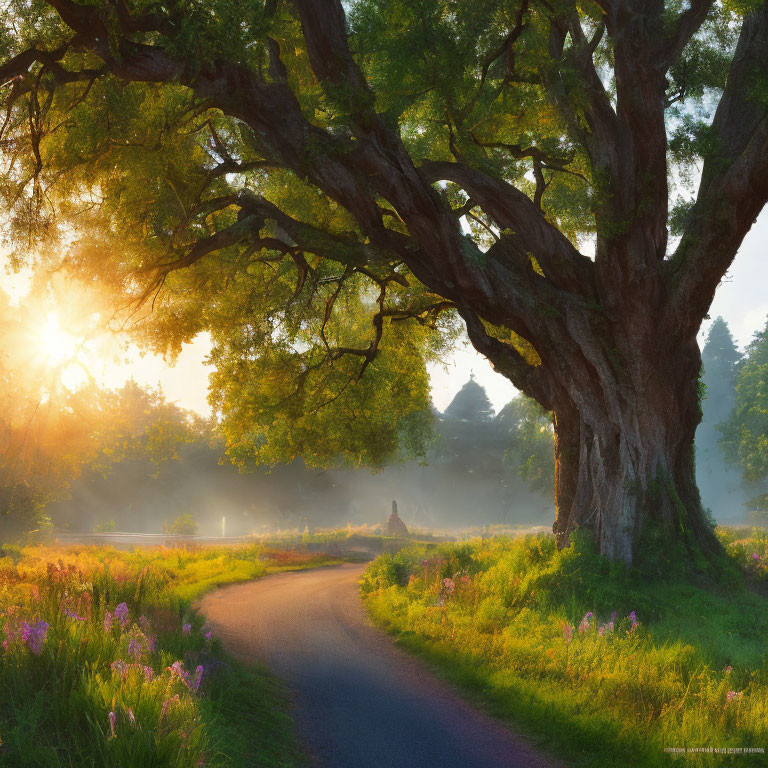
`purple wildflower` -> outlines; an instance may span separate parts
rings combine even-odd
[[[204,636],[205,640],[210,642],[212,640],[213,632],[209,630],[204,633]]]
[[[631,626],[629,631],[630,633],[634,631],[638,625],[638,621],[637,620],[635,611],[630,612],[628,619],[629,618],[631,622]]]
[[[142,651],[140,643],[134,638],[130,638],[128,646],[128,655],[136,658],[141,655]]]
[[[122,602],[115,607],[114,613],[114,617],[121,623],[121,627],[125,627],[128,622],[129,609],[126,603]]]
[[[73,611],[67,608],[64,612],[66,616],[77,621],[86,621],[85,617],[80,616]]]
[[[105,633],[110,633],[114,617],[113,614],[107,611],[104,617],[104,629]]]
[[[755,561],[757,561],[761,559],[759,554],[755,552],[753,552],[751,558]]]
[[[201,666],[197,666],[194,681],[192,685],[193,690],[197,693],[203,678],[204,670],[203,666],[199,665]]]
[[[563,623],[562,628],[564,639],[566,644],[570,644],[572,640],[573,636],[573,627],[567,623]]]
[[[27,645],[30,651],[36,655],[42,654],[42,648],[46,638],[47,632],[49,626],[47,622],[43,621],[39,621],[30,626],[26,621],[22,632],[22,639]]]
[[[110,711],[108,715],[109,724],[112,738],[116,737],[116,714],[114,711]]]
[[[144,676],[146,681],[151,681],[154,677],[154,671],[152,667],[147,666],[143,666],[143,670]]]
[[[190,635],[191,631],[191,624],[185,622],[182,626],[182,633],[185,637],[186,636]]]

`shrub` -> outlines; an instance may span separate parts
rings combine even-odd
[[[163,532],[167,534],[176,535],[197,535],[199,528],[198,524],[192,515],[187,513],[179,516],[169,523],[163,524]]]

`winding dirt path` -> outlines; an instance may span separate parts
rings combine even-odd
[[[369,623],[358,593],[358,580],[364,566],[349,564],[335,567],[280,574],[249,583],[223,588],[204,597],[201,606],[212,628],[234,655],[246,661],[264,661],[295,692],[296,716],[300,736],[320,768],[554,768],[555,763],[493,719],[474,709],[447,685],[434,677],[423,663],[397,648],[389,637]]]

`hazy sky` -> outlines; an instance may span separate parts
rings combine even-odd
[[[712,319],[721,314],[729,324],[738,345],[743,349],[756,331],[764,326],[768,312],[768,209],[761,215],[746,239],[732,269],[719,287],[710,314]],[[184,407],[206,414],[210,412],[207,402],[207,380],[210,369],[203,364],[211,344],[208,337],[203,335],[185,347],[174,366],[169,366],[161,357],[154,355],[140,355],[137,350],[129,350],[120,361],[106,362],[95,378],[107,387],[118,387],[131,376],[141,384],[161,387],[168,399]],[[430,371],[434,403],[442,411],[473,371],[478,382],[483,386],[497,411],[515,395],[516,391],[509,381],[494,371],[485,359],[465,343],[459,345],[445,361],[445,365],[432,365]],[[711,321],[705,321],[700,338],[701,344]],[[3,287],[14,281],[3,278]]]

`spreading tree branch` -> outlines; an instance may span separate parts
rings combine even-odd
[[[732,262],[745,235],[768,200],[768,105],[765,100],[752,96],[768,71],[768,2],[745,20],[723,94],[712,124],[712,147],[706,155],[698,195],[685,232],[667,270],[673,286],[668,322],[680,333],[695,331],[706,313],[720,280]]]
[[[682,51],[691,39],[702,26],[714,4],[714,0],[691,0],[688,9],[678,16],[668,33],[663,36],[656,55],[657,66],[666,71],[677,59]]]

